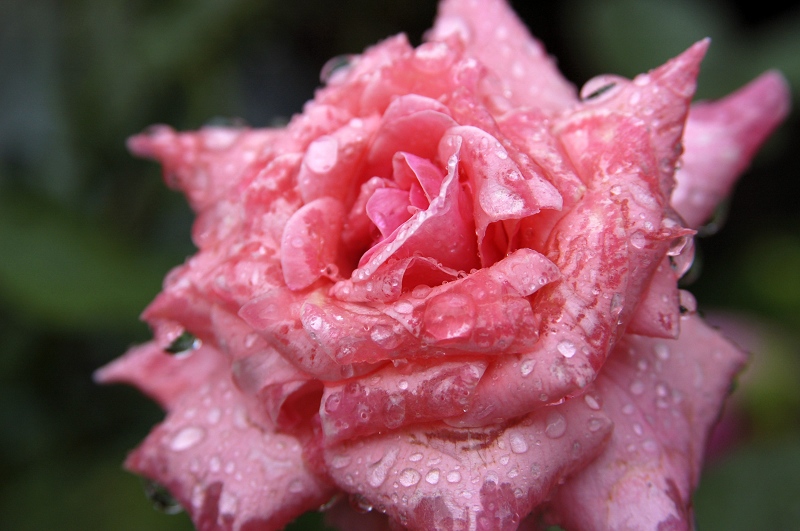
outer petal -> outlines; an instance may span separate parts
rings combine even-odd
[[[252,407],[230,380],[230,369],[223,355],[209,347],[202,347],[183,358],[170,358],[159,363],[172,366],[172,370],[151,373],[163,376],[149,383],[155,396],[169,395],[170,410],[166,420],[153,431],[139,448],[129,455],[126,465],[130,470],[150,478],[167,487],[189,513],[198,529],[209,530],[278,529],[306,510],[317,507],[332,495],[333,489],[325,480],[312,474],[303,459],[301,444],[294,437],[275,433],[268,421],[250,414]],[[102,380],[133,380],[141,383],[134,358],[144,358],[154,364],[157,353],[151,349],[131,351],[128,364],[113,364],[99,373]],[[158,385],[163,383],[169,389],[163,392]],[[185,384],[178,387],[172,380]]]
[[[524,516],[545,499],[559,480],[583,466],[601,450],[611,426],[596,401],[591,406],[582,399],[536,412],[515,422],[478,429],[459,430],[434,423],[346,442],[327,449],[325,459],[334,480],[344,489],[355,494],[356,501],[386,513],[394,520],[411,529],[464,530],[515,530]]]
[[[718,203],[729,194],[738,176],[746,169],[757,150],[769,135],[788,114],[790,105],[790,94],[785,79],[777,72],[768,72],[736,92],[719,101],[695,104],[690,111],[684,138],[685,151],[681,167],[676,173],[677,184],[672,197],[672,205],[691,227],[696,228],[710,218]]]
[[[487,96],[504,95],[509,100],[508,105],[537,107],[550,112],[557,112],[576,103],[575,89],[558,72],[553,59],[549,57],[541,44],[533,38],[504,0],[445,0],[440,5],[437,20],[427,39],[432,40],[456,39],[464,44],[467,54],[477,58],[496,74],[499,86],[491,88]]]
[[[615,426],[610,444],[600,457],[559,489],[552,505],[552,518],[568,529],[594,530],[619,529],[631,530],[688,529],[692,528],[691,495],[697,484],[707,435],[729,390],[731,379],[742,366],[747,357],[695,315],[683,317],[680,338],[673,340],[654,339],[629,335],[620,342],[596,382],[597,389],[613,419]]]

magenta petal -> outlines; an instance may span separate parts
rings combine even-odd
[[[461,430],[434,423],[363,438],[334,445],[325,450],[325,459],[333,479],[344,490],[356,493],[357,501],[368,504],[410,529],[455,529],[514,530],[533,507],[545,500],[559,481],[594,458],[602,448],[612,426],[596,402],[592,408],[582,399],[535,412],[515,422],[478,429]]]
[[[728,393],[731,379],[742,366],[746,356],[693,314],[682,320],[680,337],[676,340],[652,339],[628,334],[617,347],[596,382],[598,392],[605,402],[605,411],[612,416],[615,425],[609,446],[600,457],[559,489],[554,501],[554,520],[569,529],[691,529],[691,495],[697,484],[707,436]]]
[[[439,13],[433,29],[427,35],[428,40],[441,40],[456,39],[465,45],[467,54],[473,56],[493,71],[502,84],[489,95],[505,95],[513,106],[527,106],[539,108],[551,112],[557,112],[574,104],[576,100],[575,88],[563,78],[541,44],[533,38],[505,1],[499,0],[484,0],[473,2],[447,0],[440,3]]]
[[[299,441],[292,436],[275,433],[270,426],[250,421],[246,399],[230,382],[228,369],[219,353],[206,348],[191,355],[205,365],[206,357],[218,361],[214,371],[206,374],[203,383],[186,390],[172,408],[167,417],[127,459],[126,467],[167,487],[189,513],[198,529],[216,530],[259,528],[278,529],[305,511],[317,507],[332,495],[333,490],[326,480],[313,474],[305,463]]]
[[[790,93],[785,80],[778,72],[768,72],[734,93],[718,101],[695,104],[690,111],[684,138],[685,151],[681,167],[676,173],[677,184],[672,197],[672,204],[690,227],[696,228],[710,218],[715,208],[730,192],[737,177],[746,169],[757,150],[769,135],[788,114],[790,105]]]

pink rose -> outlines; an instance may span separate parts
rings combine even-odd
[[[198,216],[192,233],[199,252],[167,277],[163,291],[143,314],[156,336],[98,372],[98,380],[131,382],[163,405],[168,416],[128,458],[127,467],[164,485],[185,507],[199,529],[272,530],[344,493],[356,507],[386,514],[394,524],[412,529],[515,529],[541,518],[569,529],[689,529],[692,525],[690,498],[697,481],[707,433],[745,356],[695,315],[693,298],[676,286],[692,259],[692,230],[705,221],[764,139],[788,111],[788,93],[780,74],[768,73],[725,100],[689,107],[707,40],[633,81],[607,75],[589,81],[578,95],[502,0],[445,0],[426,42],[414,49],[402,35],[388,39],[331,73],[326,84],[285,129],[253,130],[214,127],[184,134],[162,126],[130,140],[133,153],[162,161],[169,184],[184,191]]]

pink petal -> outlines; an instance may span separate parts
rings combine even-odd
[[[679,301],[678,278],[671,266],[669,259],[665,258],[657,268],[648,287],[631,320],[626,330],[627,333],[663,338],[676,339],[680,332],[680,305]]]
[[[217,362],[213,370],[206,373],[202,384],[187,389],[174,404],[165,421],[154,429],[141,446],[129,455],[125,466],[132,471],[153,479],[168,488],[190,514],[198,529],[217,530],[238,530],[258,527],[274,529],[282,527],[304,511],[317,507],[332,495],[333,489],[325,480],[313,474],[305,463],[299,441],[293,437],[275,433],[269,425],[254,423],[249,416],[247,403],[228,378],[229,370],[221,355],[212,349],[204,348],[192,353],[192,359],[206,367],[208,357]]]
[[[325,459],[334,480],[344,490],[355,493],[356,501],[389,515],[391,519],[411,529],[450,529],[513,530],[532,508],[545,500],[559,480],[583,466],[598,454],[612,427],[603,412],[589,407],[582,399],[536,412],[514,422],[478,429],[459,430],[434,423],[344,442],[326,449]]]
[[[691,227],[696,228],[710,218],[718,203],[728,196],[738,176],[746,169],[757,150],[769,135],[788,114],[790,106],[790,94],[785,79],[778,72],[768,72],[734,93],[716,102],[698,103],[691,108],[684,138],[685,153],[682,160],[682,166],[676,173],[677,185],[671,198],[675,208]]]
[[[210,206],[252,172],[257,171],[265,160],[273,156],[267,147],[287,133],[279,130],[267,129],[256,130],[215,127],[206,127],[197,132],[178,133],[166,126],[159,126],[129,139],[128,144],[130,151],[139,156],[156,159],[162,163],[166,180],[170,186],[177,187],[185,192],[195,210],[200,211]]]
[[[344,202],[349,201],[348,193],[359,183],[353,181],[359,174],[358,170],[366,154],[367,148],[377,126],[377,119],[373,118],[354,119],[330,134],[317,137],[307,147],[297,179],[297,186],[303,200],[307,203],[322,197],[332,197]]]
[[[370,198],[366,206],[367,214],[374,224],[377,226],[384,238],[388,237],[391,233],[411,217],[409,210],[410,203],[409,198],[409,192],[404,190],[393,188],[382,188],[375,191]]]
[[[281,265],[286,286],[293,290],[301,290],[310,286],[320,278],[331,264],[335,264],[341,231],[344,220],[344,209],[339,201],[330,197],[322,197],[307,204],[294,213],[286,224],[281,243]]]
[[[574,104],[576,100],[574,87],[565,80],[558,71],[552,58],[547,56],[543,46],[533,38],[506,3],[501,0],[466,1],[462,0],[447,0],[440,3],[438,16],[433,29],[426,37],[430,40],[443,40],[455,39],[464,45],[468,54],[476,58],[494,72],[501,84],[492,91],[492,95],[505,94],[514,107],[525,106],[540,108],[549,112],[557,112]]]
[[[598,392],[605,402],[605,411],[612,416],[615,425],[610,444],[600,457],[558,490],[553,505],[553,519],[568,529],[688,529],[692,528],[691,495],[697,484],[707,436],[728,393],[731,379],[742,366],[747,357],[694,314],[682,319],[680,337],[676,340],[651,339],[639,336],[625,335],[596,382]]]
[[[369,149],[367,174],[388,177],[391,173],[391,166],[394,154],[398,152],[409,153],[432,161],[436,159],[438,141],[447,129],[456,124],[446,106],[433,99],[413,94],[408,94],[395,98],[382,116],[380,125]]]
[[[469,212],[468,197],[462,188],[454,165],[449,165],[448,174],[441,183],[437,196],[431,200],[427,210],[416,212],[390,236],[374,246],[360,258],[358,269],[353,272],[353,279],[359,281],[368,278],[383,264],[390,259],[401,259],[413,256],[421,256],[438,260],[443,266],[462,271],[468,271],[478,266],[477,244],[472,216]]]
[[[439,144],[439,159],[446,160],[453,156],[457,157],[460,169],[467,177],[471,185],[474,197],[473,208],[478,241],[482,242],[488,225],[493,222],[512,219],[520,219],[537,213],[544,208],[561,209],[562,203],[560,195],[553,186],[539,175],[517,165],[508,152],[496,138],[482,130],[471,126],[460,126],[449,129]]]
[[[410,363],[395,367],[390,365],[372,374],[354,381],[327,386],[322,397],[320,412],[326,445],[346,439],[387,431],[406,425],[433,421],[462,413],[469,404],[471,392],[477,384],[487,365],[485,360],[461,360],[436,363]]]
[[[549,260],[529,249],[521,249],[494,265],[444,285],[433,288],[421,285],[391,304],[356,305],[329,299],[309,298],[303,306],[301,319],[307,334],[337,363],[376,362],[383,360],[413,359],[447,354],[480,353],[497,355],[531,347],[538,338],[538,317],[533,313],[528,297],[557,278],[560,273]]]
[[[309,335],[304,328],[300,327],[302,310],[307,299],[325,297],[316,291],[309,296],[297,295],[287,289],[276,289],[244,305],[239,313],[240,317],[257,332],[263,336],[285,359],[307,374],[323,381],[335,381],[370,372],[378,367],[370,364],[344,364],[335,362]]]

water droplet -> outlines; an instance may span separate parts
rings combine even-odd
[[[658,396],[663,398],[667,396],[668,396],[669,392],[668,387],[663,383],[658,383],[656,386],[656,392]]]
[[[398,480],[402,486],[409,487],[415,485],[421,480],[421,474],[417,470],[410,468],[406,468],[399,473]]]
[[[347,455],[335,455],[331,460],[331,467],[335,469],[341,469],[347,466],[351,463],[351,457]]]
[[[525,453],[528,449],[528,445],[524,437],[520,434],[515,432],[510,435],[509,440],[510,447],[513,452],[519,454]]]
[[[352,56],[348,55],[339,55],[328,60],[322,68],[320,74],[320,80],[326,84],[340,80],[350,68],[351,64]]]
[[[500,464],[505,465],[507,465],[510,459],[510,456],[506,454],[506,455],[501,456],[499,459]]]
[[[632,394],[637,396],[642,394],[645,389],[644,383],[638,380],[634,380],[631,384],[629,389]]]
[[[643,429],[640,423],[634,423],[633,425],[633,429],[634,433],[638,436],[642,436],[643,434]]]
[[[404,380],[400,380],[398,383],[398,388],[402,390],[407,390],[409,386],[408,381]]]
[[[420,299],[424,299],[431,293],[432,289],[431,287],[423,284],[419,284],[413,288],[411,293],[412,297]]]
[[[373,506],[371,502],[365,497],[361,494],[355,493],[350,496],[350,506],[358,512],[365,513],[371,512],[373,510]]]
[[[218,408],[213,408],[208,411],[206,418],[207,422],[212,425],[218,423],[221,417],[221,410]]]
[[[432,298],[426,306],[423,325],[426,335],[431,336],[437,341],[469,337],[474,327],[476,310],[474,302],[471,297],[463,294],[443,293]]]
[[[567,422],[565,417],[561,413],[555,412],[551,412],[547,418],[547,425],[545,429],[545,434],[550,438],[555,439],[563,436],[567,428]]]
[[[595,397],[591,396],[590,394],[586,394],[585,396],[584,394],[584,400],[588,407],[593,410],[598,410],[600,409],[600,405]]]
[[[372,327],[370,331],[370,339],[384,349],[395,349],[402,341],[401,337],[393,332],[392,328],[386,325],[379,324]]]
[[[462,478],[460,472],[456,470],[452,470],[454,471],[450,471],[447,475],[446,478],[449,483],[456,483],[460,482]]]
[[[323,174],[328,172],[337,164],[339,144],[336,138],[331,136],[321,136],[309,144],[303,159],[304,165],[313,172],[319,174]]]
[[[642,445],[643,448],[647,451],[652,453],[656,453],[658,449],[658,445],[657,444],[654,440],[650,439],[647,439]]]
[[[628,403],[622,407],[622,410],[623,414],[627,415],[631,415],[635,412],[635,408],[632,404]]]
[[[572,342],[568,341],[563,341],[557,344],[557,349],[563,356],[567,358],[571,358],[576,352],[576,346]]]
[[[528,359],[523,362],[520,366],[520,370],[523,377],[529,375],[533,371],[536,364],[536,360]]]
[[[188,331],[184,331],[176,338],[171,342],[169,346],[164,349],[167,352],[173,354],[178,354],[187,353],[197,349],[202,345],[202,341]]]
[[[602,428],[606,424],[603,420],[595,417],[591,417],[588,422],[588,428],[590,432],[595,432]]]
[[[183,508],[177,500],[170,493],[164,486],[154,481],[147,479],[143,479],[143,485],[146,497],[149,499],[155,509],[166,514],[173,515],[182,512]]]
[[[380,486],[385,482],[389,469],[394,465],[399,449],[397,448],[392,448],[377,462],[371,465],[368,475],[368,481],[371,486],[376,488]]]
[[[580,91],[580,97],[583,102],[589,101],[596,102],[603,101],[612,97],[617,91],[615,88],[619,82],[619,78],[615,76],[605,75],[601,75],[591,79],[584,84]]]
[[[408,314],[412,312],[414,308],[412,304],[406,301],[401,301],[396,304],[394,308],[397,313],[402,314]]]
[[[439,481],[440,477],[440,473],[439,469],[432,469],[425,475],[425,481],[432,485],[436,485]]]
[[[215,455],[210,458],[209,463],[209,470],[214,473],[218,472],[221,468],[221,462],[219,457]]]
[[[640,231],[635,231],[630,238],[630,242],[632,246],[638,249],[642,249],[646,244],[646,237],[644,233]]]
[[[411,455],[410,455],[408,459],[412,462],[417,462],[423,459],[423,457],[424,457],[422,453],[415,453]]]
[[[289,483],[288,490],[290,493],[297,494],[303,492],[304,488],[303,481],[296,479]]]
[[[186,427],[179,431],[173,438],[170,444],[170,448],[174,451],[184,451],[198,444],[205,437],[205,430],[198,427]]]

